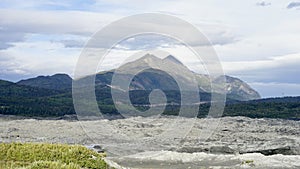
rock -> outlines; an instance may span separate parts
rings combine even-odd
[[[197,147],[183,147],[177,150],[174,148],[172,150],[183,153],[189,153],[204,152],[209,152],[209,148]]]
[[[19,129],[17,128],[11,127],[13,128],[8,128],[7,132],[9,133],[17,131],[19,131]]]
[[[104,153],[104,149],[99,145],[94,145],[93,149],[94,147],[95,151],[96,149],[98,153]]]
[[[278,154],[287,155],[293,155],[294,152],[293,151],[291,148],[292,147],[286,146],[288,147],[282,147],[271,149],[265,149],[252,151],[240,152],[241,154],[252,153],[260,153],[267,156]]]
[[[192,153],[197,153],[201,152],[217,154],[235,154],[236,152],[235,150],[227,146],[213,146],[209,147],[184,147],[177,150],[177,152]]]
[[[234,154],[235,152],[236,151],[231,148],[227,146],[212,146],[210,149],[210,153],[221,154]]]

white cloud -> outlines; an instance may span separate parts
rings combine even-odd
[[[300,71],[299,69],[300,57],[300,53],[296,53],[298,54],[293,54],[275,57],[271,57],[268,59],[252,61],[247,61],[227,62],[223,62],[223,67],[226,73],[237,77],[248,82],[260,82],[267,83],[271,82],[284,83],[300,83],[299,75]]]
[[[5,51],[2,51],[0,55],[0,60],[4,56],[10,56],[10,58],[2,61],[0,62],[1,68],[1,78],[9,79],[7,76],[23,77],[42,75],[46,75],[53,74],[61,72],[64,73],[73,74],[73,70],[76,62],[77,56],[79,56],[80,50],[76,49],[66,49],[63,44],[59,43],[44,42],[40,42],[36,42],[16,43],[14,47],[10,48]]]
[[[300,5],[300,1],[296,2],[293,2],[289,3],[287,7],[288,9],[297,8],[299,9]]]
[[[0,9],[0,26],[3,30],[0,34],[2,37],[0,43],[0,47],[5,48],[11,47],[10,42],[14,42],[23,41],[27,33],[47,34],[47,35],[51,36],[51,34],[67,34],[84,35],[89,36],[100,29],[104,26],[116,20],[122,16],[119,15],[103,13],[88,12],[76,11],[46,11],[24,10]],[[196,24],[210,39],[213,44],[217,44],[222,45],[226,44],[231,43],[237,40],[233,32],[228,28],[223,25],[208,23],[200,23]],[[192,35],[186,34],[187,39],[195,45],[204,45],[196,39]],[[183,27],[178,27],[178,25],[166,25],[164,29],[172,30],[176,30],[180,31]],[[126,29],[134,29],[136,28],[129,23],[126,25]],[[157,25],[161,27],[163,25]],[[144,25],[147,27],[147,24]]]
[[[265,1],[249,1],[231,0],[230,3],[225,3],[221,0],[200,1],[196,0],[182,1],[155,1],[148,2],[136,0],[114,1],[96,0],[91,2],[63,1],[48,0],[44,1],[30,1],[5,0],[0,3],[0,61],[1,69],[0,78],[14,79],[41,74],[50,74],[58,72],[67,72],[71,74],[76,62],[76,58],[80,52],[79,47],[86,42],[90,35],[111,22],[128,15],[147,12],[159,12],[174,15],[193,24],[211,40],[223,64],[225,72],[243,79],[249,82],[261,82],[292,83],[300,83],[298,79],[299,69],[299,50],[300,29],[299,14],[298,10],[289,10],[285,8],[291,3],[293,8],[297,4],[287,0],[277,1],[273,0]],[[171,45],[166,42],[159,48],[180,57],[190,68],[197,70],[202,67],[200,62],[192,58],[188,51],[176,45]],[[105,64],[105,69],[118,65],[114,62],[124,54],[139,52],[134,47],[138,41],[131,39],[131,46],[121,45],[118,52],[113,53],[115,59]],[[195,38],[187,33],[188,39],[195,45],[200,45]],[[173,29],[182,30],[175,25],[167,25],[165,29]],[[256,3],[263,6],[269,5],[264,8],[258,7]]]
[[[1,40],[0,41],[0,49],[11,47],[10,43],[15,42],[19,42],[24,40],[27,34],[45,34],[50,36],[53,34],[68,34],[83,35],[87,36],[91,35],[99,29],[105,25],[118,18],[118,16],[111,14],[95,13],[91,12],[71,11],[42,11],[26,10],[22,10],[0,9],[0,26],[2,30],[0,33]]]
[[[47,34],[58,33],[67,33],[90,34],[94,32],[98,29],[102,27],[106,24],[118,18],[118,16],[113,14],[97,13],[92,12],[72,11],[44,11],[26,10],[22,10],[0,9],[0,24],[2,28],[11,31],[18,31],[26,33],[43,33]]]
[[[257,2],[256,4],[257,6],[261,6],[265,7],[266,6],[270,6],[272,4],[270,2],[260,1],[262,2]]]
[[[294,65],[298,66],[300,62],[300,53],[296,53],[298,54],[293,54],[282,56],[275,57],[271,57],[267,59],[263,60],[245,61],[225,62],[222,63],[224,68],[224,71],[225,69],[227,73],[231,73],[245,71],[252,71],[264,69],[265,70],[270,69],[274,69],[282,67],[286,67]]]

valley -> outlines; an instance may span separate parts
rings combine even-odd
[[[136,168],[172,168],[197,168],[201,167],[206,168],[268,168],[272,169],[277,168],[299,168],[300,152],[300,142],[299,137],[300,125],[299,121],[268,119],[254,119],[243,117],[224,117],[220,119],[201,119],[179,118],[165,116],[158,118],[146,118],[140,117],[108,121],[108,120],[79,121],[53,120],[38,120],[34,119],[16,120],[0,118],[0,142],[41,142],[56,143],[79,144],[89,147],[95,147],[97,151],[106,151],[108,160],[118,164],[117,166]],[[194,123],[193,127],[187,135],[177,139],[161,139],[160,135],[174,122],[179,125],[170,131],[176,132],[189,123]],[[209,127],[216,120],[220,122],[218,126],[209,139],[205,140],[201,139],[201,131]]]

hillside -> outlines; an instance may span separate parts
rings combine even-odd
[[[194,90],[193,86],[198,86],[200,92],[211,93],[210,78],[206,75],[202,74],[198,74],[190,70],[184,65],[175,57],[170,55],[163,59],[161,59],[151,54],[147,54],[139,59],[125,64],[118,68],[117,72],[113,70],[106,72],[101,72],[96,75],[96,84],[110,85],[112,77],[114,72],[118,74],[118,78],[126,80],[129,76],[134,76],[130,86],[130,90],[151,90],[157,88],[164,90],[179,90],[178,86],[176,83],[175,79],[185,85],[186,90]],[[225,85],[228,98],[236,100],[248,100],[259,99],[260,97],[259,93],[250,87],[248,84],[237,78],[225,76]],[[215,79],[213,79],[214,84],[217,85],[217,90],[212,92],[219,93],[223,93],[223,87],[220,82],[223,77],[218,77]],[[173,74],[167,74],[171,72]],[[192,80],[194,78],[196,82]],[[127,90],[125,87],[123,90]],[[144,71],[139,72],[141,70]],[[140,73],[136,74],[138,72]]]
[[[30,116],[61,116],[67,114],[75,114],[72,101],[72,97],[71,93],[66,93],[58,90],[54,90],[34,87],[21,85],[11,82],[0,80],[0,113],[3,114],[15,115]]]
[[[62,90],[71,90],[72,86],[72,79],[69,75],[65,74],[56,74],[52,76],[39,76],[35,78],[32,78],[24,80],[17,82],[18,85],[23,85],[28,86],[41,88],[45,89]]]
[[[112,77],[115,74],[124,81],[128,79],[129,77],[134,76],[134,77],[129,87],[130,90],[150,90],[157,89],[177,91],[179,88],[174,78],[174,77],[180,82],[185,85],[186,90],[194,90],[194,86],[198,86],[200,92],[207,93],[211,92],[210,80],[207,75],[194,73],[184,65],[175,57],[170,55],[163,59],[162,59],[150,54],[148,54],[134,61],[125,64],[118,68],[117,73],[116,70],[112,70],[96,73],[95,85],[102,85],[111,86]],[[52,76],[40,76],[33,78],[22,80],[16,84],[46,89],[65,91],[71,91],[72,85],[72,78],[65,74],[56,74]],[[260,97],[259,93],[252,89],[248,84],[237,78],[225,76],[227,97],[234,100],[248,100],[259,99]],[[219,85],[217,90],[212,92],[219,93],[223,93],[223,87]],[[221,78],[221,77],[219,77],[213,80],[217,86]],[[173,73],[171,75],[161,70],[168,70]],[[120,86],[114,86],[112,87],[123,88]],[[195,78],[196,82],[191,80]],[[141,72],[138,71],[145,69]],[[127,90],[125,87],[123,90]],[[84,78],[79,80],[84,80]],[[136,72],[139,72],[137,75]]]
[[[52,76],[42,76],[21,81],[16,83],[0,80],[0,114],[13,115],[47,117],[59,117],[61,116],[75,114],[71,90],[72,86],[72,79],[67,75],[61,74],[57,74]],[[152,55],[147,55],[139,59],[125,64],[119,68],[127,73],[122,75],[122,72],[118,71],[120,77],[125,79],[133,73],[136,66],[145,66],[158,65],[157,69],[153,68],[146,69],[135,76],[131,82],[129,90],[130,99],[135,108],[139,110],[145,111],[149,109],[149,95],[153,89],[159,89],[163,90],[167,97],[167,104],[163,114],[170,115],[177,115],[180,108],[181,95],[177,84],[171,76],[163,71],[159,70],[160,62],[169,64],[175,72],[181,72],[176,74],[177,78],[183,82],[188,83],[189,76],[195,75],[200,83],[199,88],[201,98],[199,101],[208,103],[200,105],[198,117],[206,117],[210,105],[211,95],[208,91],[207,84],[209,78],[205,75],[195,74],[189,70],[182,63],[172,56],[162,59],[156,57]],[[259,99],[260,95],[246,83],[237,78],[226,76],[227,102],[224,115],[229,116],[265,117],[272,118],[299,119],[300,98],[298,97]],[[111,89],[117,89],[122,93],[123,91],[122,86],[112,86],[111,83],[115,70],[101,72],[96,75],[95,83],[96,87],[96,95],[99,108],[101,112],[110,116],[120,115],[113,102],[111,94]],[[187,95],[189,91],[185,91]],[[84,78],[79,80],[85,80]]]
[[[75,114],[75,111],[73,106],[72,95],[70,92],[63,92],[54,90],[50,90],[18,85],[11,82],[4,81],[0,81],[0,90],[2,94],[0,98],[0,114],[9,115],[14,115],[30,117],[58,117]],[[224,113],[224,116],[245,116],[253,118],[278,118],[300,120],[300,97],[286,97],[282,98],[273,98],[245,101],[229,100],[226,105]],[[101,112],[113,118],[120,118],[119,114],[114,105],[110,93],[110,89],[108,86],[98,85],[96,88],[96,92],[99,108]],[[146,110],[150,107],[144,105],[149,103],[148,96],[150,92],[149,90],[134,90],[130,92],[130,98],[135,107],[140,110]],[[167,106],[164,112],[165,115],[178,115],[180,106],[173,104]],[[180,101],[180,93],[176,91],[166,91],[166,95],[169,96],[168,103]],[[206,117],[209,109],[209,103],[200,105],[198,117]],[[201,93],[201,98],[204,100],[210,100],[210,93]]]
[[[0,93],[1,93],[0,97],[7,97],[5,98],[13,97],[17,97],[22,98],[22,97],[26,98],[30,98],[48,96],[53,95],[61,93],[61,92],[55,90],[39,88],[35,87],[26,86],[17,84],[12,82],[1,80],[0,81]]]

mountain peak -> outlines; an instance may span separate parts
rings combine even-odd
[[[155,58],[159,58],[154,55],[149,53],[148,53],[142,57],[140,58],[142,59]]]
[[[122,65],[121,66],[122,70],[126,70],[129,71],[143,68],[147,68],[149,67],[154,68],[161,69],[161,66],[164,66],[169,64],[172,65],[173,68],[176,68],[180,70],[186,70],[186,72],[190,72],[190,70],[181,62],[175,57],[171,55],[169,55],[163,59],[154,55],[155,54],[146,53],[148,54],[146,54],[138,59],[135,60]]]
[[[132,62],[136,62],[140,61],[148,63],[151,62],[155,62],[161,59],[152,54],[147,53],[147,54],[140,58]]]
[[[183,63],[176,58],[176,57],[172,55],[168,55],[168,56],[163,59],[163,60],[167,60],[177,64],[183,65]]]
[[[176,57],[172,55],[168,55],[168,56],[162,59],[152,54],[147,53],[147,54],[142,57],[139,59],[138,60],[146,61],[147,62],[160,60],[162,61],[166,61],[174,63],[180,65],[185,65],[180,61],[176,58]]]

